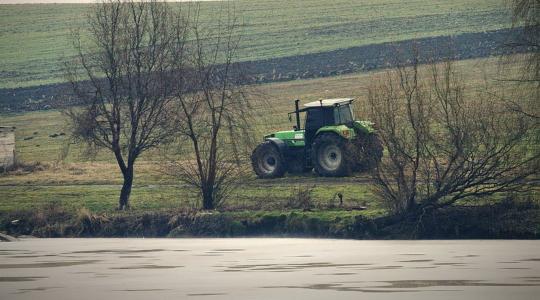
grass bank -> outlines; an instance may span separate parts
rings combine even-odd
[[[538,202],[530,201],[516,201],[508,199],[494,205],[474,206],[455,206],[424,214],[420,217],[402,219],[398,221],[393,217],[381,215],[369,215],[361,211],[343,209],[267,211],[207,212],[170,211],[138,212],[121,212],[94,214],[85,209],[74,212],[58,206],[46,206],[39,210],[24,210],[14,211],[0,216],[0,230],[10,235],[30,235],[38,237],[235,237],[268,236],[321,237],[362,239],[487,239],[507,238],[533,239],[540,238],[540,206]]]

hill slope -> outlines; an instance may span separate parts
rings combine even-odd
[[[502,0],[458,0],[454,1],[438,0],[362,0],[358,1],[344,0],[313,0],[293,1],[239,0],[234,2],[243,20],[244,36],[240,52],[240,60],[257,60],[322,52],[378,43],[453,34],[490,31],[509,27],[509,18]],[[0,88],[27,87],[42,84],[63,82],[60,58],[72,55],[68,37],[70,29],[83,25],[89,5],[81,4],[30,4],[26,5],[0,5]],[[203,17],[206,22],[211,23],[219,9],[220,2],[203,2]]]

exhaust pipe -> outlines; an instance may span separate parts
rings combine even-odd
[[[297,130],[300,130],[300,121],[299,104],[300,100],[298,99],[296,100],[295,101],[295,110],[296,122],[296,126]]]

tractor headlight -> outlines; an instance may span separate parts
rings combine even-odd
[[[349,138],[350,136],[350,131],[348,130],[342,130],[342,134],[345,138]]]

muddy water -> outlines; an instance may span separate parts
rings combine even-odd
[[[0,299],[257,299],[506,299],[540,299],[540,241],[359,241],[303,239],[31,239],[10,243],[0,243]]]

